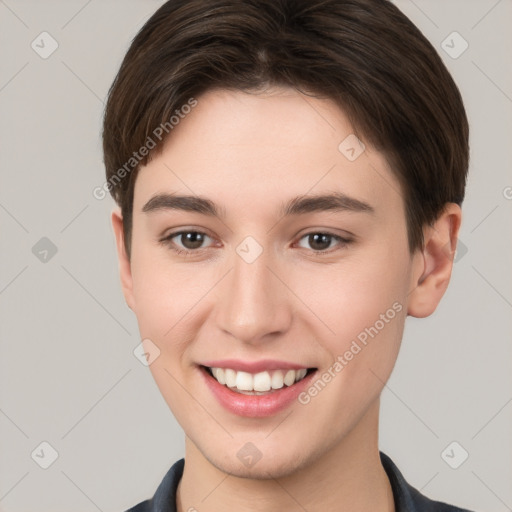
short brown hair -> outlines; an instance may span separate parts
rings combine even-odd
[[[134,186],[138,169],[160,153],[167,137],[173,135],[169,128],[160,141],[151,136],[160,125],[170,127],[169,120],[194,98],[213,88],[260,91],[272,85],[285,86],[334,100],[348,116],[357,134],[385,155],[402,188],[406,210],[410,252],[423,246],[422,227],[436,220],[447,202],[463,203],[469,156],[469,128],[460,92],[435,49],[410,20],[388,0],[169,0],[148,20],[133,40],[110,89],[104,117],[103,146],[108,189],[121,208],[127,253],[130,248]],[[144,147],[146,151],[134,161],[134,151]]]

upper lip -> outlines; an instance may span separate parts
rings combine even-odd
[[[244,371],[250,373],[255,373],[262,372],[266,370],[292,369],[296,370],[301,369],[307,369],[312,367],[298,363],[267,359],[256,361],[247,361],[232,359],[225,359],[221,360],[215,360],[202,362],[201,365],[212,368],[228,368],[237,371]]]

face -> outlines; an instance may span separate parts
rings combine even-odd
[[[284,476],[306,466],[341,445],[350,433],[366,429],[365,436],[377,433],[374,420],[380,393],[395,364],[412,291],[425,267],[421,253],[409,253],[402,192],[384,157],[366,143],[364,152],[353,135],[354,131],[343,112],[330,100],[310,98],[288,89],[276,89],[253,96],[244,92],[211,91],[198,98],[198,104],[174,129],[162,153],[139,171],[135,186],[130,263],[121,254],[123,288],[128,304],[136,314],[147,351],[160,353],[149,367],[161,392],[188,437],[202,455],[221,470],[240,476]],[[244,461],[261,453],[261,459],[252,467]],[[118,248],[123,244],[118,224]]]

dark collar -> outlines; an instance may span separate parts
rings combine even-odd
[[[471,512],[445,503],[430,500],[408,484],[396,466],[390,458],[382,452],[380,452],[381,461],[389,479],[393,492],[395,504],[395,512]],[[128,510],[127,512],[176,512],[176,506],[175,501],[178,484],[182,476],[184,467],[184,459],[180,459],[170,468],[157,489],[152,499],[147,500]]]

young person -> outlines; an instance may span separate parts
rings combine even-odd
[[[133,40],[109,93],[103,132],[107,189],[120,206],[112,213],[123,291],[128,305],[136,314],[150,370],[186,436],[186,457],[172,466],[152,498],[134,507],[131,512],[204,511],[457,511],[462,509],[428,499],[410,486],[390,459],[378,449],[379,397],[397,358],[406,316],[426,317],[435,310],[449,283],[460,222],[468,163],[468,125],[460,93],[432,45],[389,0],[171,0],[158,9]]]

